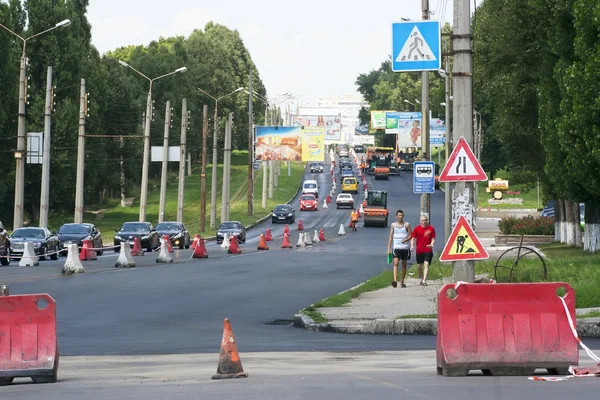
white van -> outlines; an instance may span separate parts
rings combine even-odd
[[[302,189],[302,193],[310,194],[314,194],[317,199],[319,190],[318,184],[316,180],[305,180],[303,183]]]

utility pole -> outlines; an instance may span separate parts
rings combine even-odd
[[[87,107],[87,95],[85,85],[85,79],[81,79],[80,88],[80,109],[79,120],[78,143],[77,171],[76,182],[75,210],[74,223],[83,223],[84,192],[84,182],[85,160],[85,127]],[[121,142],[124,140],[121,137]]]
[[[269,190],[268,195],[269,199],[273,199],[274,189],[274,183],[275,163],[277,161],[272,160],[270,161],[269,162]]]
[[[268,172],[269,161],[263,161],[262,164],[263,175],[262,196],[262,204],[261,204],[263,209],[267,207],[267,191],[268,185],[267,187],[268,176],[269,170]]]
[[[48,66],[47,73],[47,80],[46,97],[44,123],[43,153],[42,164],[42,173],[41,190],[40,209],[39,226],[44,227],[48,227],[49,197],[50,175],[51,139],[51,116],[53,104],[52,71],[52,66]]]
[[[248,209],[248,215],[251,216],[254,214],[253,200],[254,194],[254,171],[253,167],[254,155],[254,146],[253,123],[252,98],[253,89],[252,84],[252,70],[250,70],[249,79],[249,98],[248,103],[249,109],[248,118],[249,122],[248,143],[249,148],[248,151]]]
[[[422,71],[422,97],[421,101],[422,117],[422,133],[421,140],[422,138],[421,150],[422,160],[427,161],[431,159],[430,148],[430,132],[429,109],[429,71]],[[421,194],[420,205],[420,214],[427,217],[430,221],[430,194],[424,194]],[[429,0],[422,0],[422,20],[429,20]]]
[[[187,102],[185,98],[182,101],[181,128],[180,137],[180,150],[179,171],[178,194],[177,222],[183,222],[184,206],[185,175],[187,150],[186,141],[188,122]]]
[[[454,0],[454,21],[452,42],[454,55],[453,64],[453,138],[455,144],[462,135],[471,148],[473,144],[473,130],[472,117],[473,113],[472,82],[472,64],[470,0]],[[473,282],[475,275],[475,261],[453,261],[453,281]],[[453,197],[468,195],[468,202],[467,207],[473,207],[473,191],[468,189],[473,187],[472,183],[463,182],[455,182]]]
[[[140,203],[139,222],[145,222],[146,218],[147,198],[147,192],[150,156],[150,126],[153,111],[151,95],[152,85],[152,81],[150,81],[150,88],[147,97],[147,106],[145,115],[144,138],[143,164],[142,167],[142,180],[140,190]]]
[[[231,154],[231,139],[232,123],[233,113],[230,113],[226,122],[224,144],[223,172],[221,212],[221,223],[228,220],[229,216],[228,210],[229,208],[229,193],[230,167],[229,169]]]
[[[187,154],[187,176],[191,176],[192,174],[192,167],[191,158],[191,154]]]
[[[170,101],[167,100],[166,104],[164,128],[163,147],[162,168],[160,193],[158,222],[164,222],[165,215],[166,201],[167,175],[168,173],[168,164],[169,142],[169,130],[171,122],[171,112]]]
[[[275,171],[273,179],[273,184],[274,188],[277,188],[278,186],[278,180],[280,172],[280,161],[276,161],[275,164]]]
[[[448,163],[450,153],[451,133],[450,110],[450,77],[449,58],[446,58],[445,63],[445,137],[446,144],[445,149],[445,159]],[[445,195],[444,197],[445,203],[444,207],[445,213],[445,243],[448,242],[452,227],[452,213],[451,202],[450,183],[445,181],[444,186]]]
[[[201,177],[201,199],[200,222],[200,231],[205,233],[206,213],[206,180],[207,158],[207,141],[209,125],[208,122],[208,105],[203,105],[203,120],[202,143],[202,154]]]
[[[211,203],[210,226],[211,228],[215,228],[216,224],[216,213],[217,191],[217,167],[218,157],[217,153],[218,147],[218,103],[219,102],[215,101],[214,120],[214,131],[213,144],[212,167],[211,197]]]

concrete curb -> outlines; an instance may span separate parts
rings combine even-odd
[[[294,315],[293,326],[312,331],[336,333],[357,334],[398,335],[437,335],[437,319],[376,319],[362,324],[358,323],[354,324],[344,323],[337,324],[332,322],[318,324],[310,317],[302,313]],[[600,338],[600,318],[585,318],[577,320],[577,331],[579,336],[583,338]]]

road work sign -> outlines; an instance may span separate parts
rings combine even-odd
[[[479,239],[467,221],[463,216],[460,216],[457,223],[452,232],[448,240],[440,257],[440,262],[449,262],[461,260],[475,260],[488,259],[489,255]]]

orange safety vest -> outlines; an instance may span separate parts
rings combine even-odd
[[[357,212],[353,211],[351,213],[351,220],[354,222],[358,220]]]

